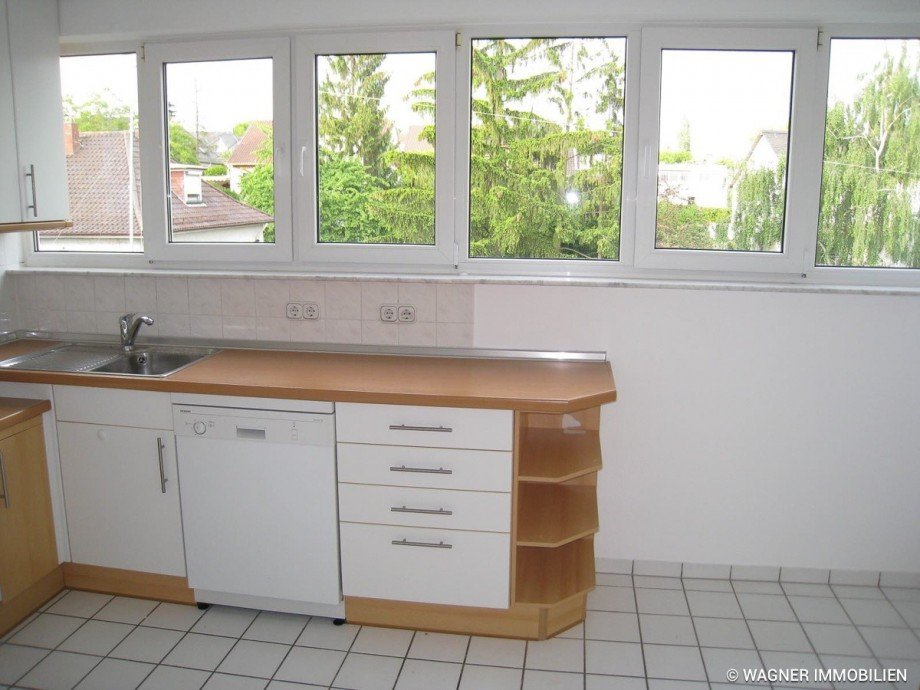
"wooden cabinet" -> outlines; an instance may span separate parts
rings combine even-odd
[[[181,577],[186,575],[180,511],[176,456],[169,394],[140,391],[61,387],[54,390],[66,514],[72,563]]]
[[[32,224],[63,221],[69,217],[68,191],[64,148],[59,59],[58,3],[54,0],[0,0],[0,230],[11,229],[7,224]]]
[[[56,548],[41,414],[0,431],[0,555],[0,635],[33,610],[62,586]]]

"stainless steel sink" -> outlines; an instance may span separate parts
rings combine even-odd
[[[114,345],[86,343],[67,343],[43,350],[13,358],[0,362],[0,368],[75,373],[92,373],[152,377],[165,377],[218,352],[218,349],[157,346],[138,348],[129,353]]]

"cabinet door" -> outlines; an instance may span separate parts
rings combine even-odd
[[[58,3],[54,0],[7,0],[7,15],[17,140],[23,221],[49,221],[68,219],[69,213],[61,96]]]
[[[16,134],[13,105],[12,79],[6,9],[6,0],[0,0],[0,223],[14,223],[22,221],[22,210],[20,202],[20,186],[18,156],[16,148]]]
[[[2,468],[0,490],[5,498],[0,498],[0,588],[4,602],[10,600],[49,573],[58,565],[42,426],[38,424],[19,433],[0,440],[0,464]]]
[[[182,576],[186,575],[181,525],[174,436],[167,431],[78,423],[58,422],[58,433],[68,528],[72,562],[146,572]],[[162,475],[160,458],[162,452]]]

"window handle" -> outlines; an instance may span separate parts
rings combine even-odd
[[[299,172],[301,177],[303,177],[305,173],[305,157],[307,149],[307,145],[302,145],[300,151]]]

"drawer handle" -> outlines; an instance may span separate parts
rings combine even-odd
[[[161,492],[163,494],[167,494],[166,485],[168,480],[165,474],[165,467],[164,456],[165,444],[163,441],[162,437],[158,437],[157,440],[158,467],[159,471]]]
[[[392,472],[424,473],[449,475],[453,474],[453,471],[449,469],[445,469],[442,467],[437,469],[429,468],[406,467],[404,464],[400,466],[392,466],[388,469]]]
[[[399,507],[391,507],[391,512],[402,513],[424,514],[441,515],[448,516],[453,515],[453,511],[441,508],[435,509],[413,508],[409,508],[405,506]]]
[[[408,541],[406,538],[401,540],[393,540],[391,545],[402,546],[420,547],[431,548],[451,549],[453,546],[442,541],[437,543],[429,542],[420,542]]]
[[[390,430],[404,431],[433,432],[450,433],[454,430],[450,427],[440,426],[435,427],[431,426],[420,426],[400,424],[396,425],[389,425]]]
[[[7,479],[2,451],[0,451],[0,482],[3,486],[3,493],[1,497],[4,505],[4,508],[9,509],[10,503],[8,494],[9,492],[7,481]]]

